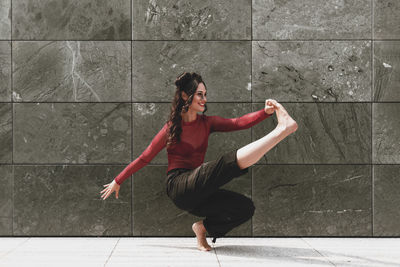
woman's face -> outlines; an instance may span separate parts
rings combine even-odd
[[[204,106],[207,101],[207,97],[206,99],[207,94],[206,89],[203,83],[199,83],[193,98],[192,103],[189,108],[189,109],[193,110],[197,112],[203,112],[205,108]],[[186,101],[187,100],[187,96],[185,92],[183,92],[183,97]]]
[[[207,100],[206,95],[207,97],[206,89],[203,83],[200,83],[197,88],[191,106],[197,110],[203,111],[205,108],[204,106]]]

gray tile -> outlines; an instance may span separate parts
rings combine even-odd
[[[108,1],[82,0],[56,1],[58,0],[13,0],[12,11],[12,33],[13,39],[36,40],[64,40],[68,39],[81,40],[131,40],[131,25],[130,0]]]
[[[14,207],[13,229],[16,236],[55,236],[62,235],[71,236],[82,235],[86,236],[131,235],[131,194],[130,181],[120,188],[119,199],[115,199],[115,193],[105,200],[101,199],[100,191],[104,189],[103,185],[109,183],[121,168],[117,166],[71,166],[62,165],[58,166],[15,166]]]
[[[0,74],[0,102],[10,102],[11,100],[11,42],[5,41],[0,41],[0,67],[1,65]],[[0,1],[0,6],[1,4],[1,0]],[[1,21],[0,24],[1,26]]]
[[[399,224],[400,216],[398,209],[400,205],[400,197],[398,193],[400,189],[400,181],[399,179],[400,165],[374,165],[374,206],[374,236],[400,236],[400,228]]]
[[[264,155],[264,157],[257,163],[320,163],[324,164],[331,163],[343,163],[354,164],[365,163],[367,164],[371,162],[371,103],[284,103],[282,104],[298,125],[298,130],[284,139]],[[277,123],[276,114],[268,118],[262,123],[253,127],[253,140],[256,140],[266,135],[276,127]],[[265,106],[257,104],[259,108]]]
[[[374,44],[374,101],[400,101],[400,41],[375,41]]]
[[[0,39],[11,39],[11,0],[0,0]]]
[[[180,1],[170,0],[166,1],[144,0],[132,0],[133,31],[132,35],[134,40],[176,40],[180,39],[191,40],[242,40],[251,38],[251,1],[244,0],[231,2],[232,1],[215,0],[193,1]]]
[[[367,165],[278,165],[262,166],[253,167],[253,197],[256,207],[255,214],[253,218],[253,236],[296,236],[300,235],[325,236],[372,236],[371,183],[371,167]]]
[[[399,15],[400,11],[400,2],[393,0],[374,0],[374,38],[381,39],[396,39],[400,38],[400,19]]]
[[[133,174],[133,236],[191,236],[196,237],[191,227],[193,223],[200,220],[200,218],[176,207],[172,201],[168,196],[166,192],[166,166],[148,166]]]
[[[400,144],[398,141],[400,137],[400,118],[398,115],[400,111],[400,103],[373,103],[373,150],[372,148],[373,163],[396,164],[400,163]]]
[[[97,102],[114,101],[129,102],[131,95],[131,76],[130,41],[116,41],[112,42],[104,41],[54,41],[50,42],[44,41],[13,42],[13,98],[14,102],[27,101],[36,101],[45,102],[64,101],[77,102],[86,101]]]
[[[277,39],[281,40],[286,39],[366,39],[371,37],[371,0],[339,1],[333,0],[323,1],[313,0],[291,1],[264,1],[253,1],[252,11],[253,23],[253,39]]]
[[[265,101],[265,96],[271,96],[278,101],[311,101],[326,102],[371,101],[371,41],[326,41],[282,42],[253,41],[252,67],[253,75],[253,101]]]
[[[12,153],[13,149],[12,126],[12,108],[11,103],[0,103],[0,148],[1,146],[0,153],[0,163],[12,163],[12,157],[13,157]]]
[[[251,102],[251,41],[234,41],[230,42],[208,41],[137,41],[133,42],[132,55],[132,75],[133,101],[142,101],[151,102],[156,101],[165,102],[169,102],[173,99],[176,88],[174,83],[178,75],[184,71],[195,72],[201,75],[206,85],[207,90],[208,102]]]
[[[0,165],[0,182],[2,186],[0,188],[0,236],[12,236],[12,219],[13,209],[12,211],[13,203],[13,198],[12,194],[13,184],[13,174],[11,165]]]
[[[5,215],[0,216],[0,235],[3,236],[11,236],[13,235],[12,228],[12,216],[8,216],[8,214],[3,214]],[[0,203],[1,205],[2,200],[0,200],[1,201]]]
[[[14,103],[14,162],[19,163],[120,163],[129,162],[131,153],[131,126],[130,122],[131,104],[89,103]]]

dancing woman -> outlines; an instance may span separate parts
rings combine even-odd
[[[176,89],[169,118],[162,128],[153,139],[150,144],[138,158],[127,166],[111,183],[104,185],[105,189],[101,191],[103,201],[115,191],[118,199],[120,186],[125,179],[145,166],[165,147],[167,147],[168,157],[168,164],[166,180],[166,191],[168,196],[178,208],[205,219],[194,223],[192,228],[197,238],[197,246],[199,250],[206,251],[211,249],[206,239],[206,233],[213,238],[214,244],[217,237],[223,237],[228,232],[247,221],[253,216],[255,208],[252,200],[242,194],[219,188],[234,178],[248,173],[249,167],[256,163],[267,152],[287,136],[297,130],[297,124],[288,114],[284,107],[274,99],[267,99],[263,109],[249,113],[237,118],[225,118],[218,116],[208,116],[204,114],[207,110],[206,101],[207,92],[205,83],[199,74],[184,72],[175,81]],[[263,137],[243,147],[224,154],[215,160],[203,163],[207,148],[209,135],[213,132],[226,132],[247,129],[271,116],[275,111],[278,123],[275,129]],[[202,112],[201,116],[196,112]]]

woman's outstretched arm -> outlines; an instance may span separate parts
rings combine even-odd
[[[113,191],[116,191],[116,198],[118,198],[119,190],[120,186],[123,182],[125,180],[133,174],[148,164],[166,145],[166,140],[167,136],[166,132],[167,128],[167,123],[165,123],[161,130],[157,134],[153,139],[149,145],[142,153],[138,158],[125,167],[123,171],[117,175],[111,183],[103,185],[107,187],[99,193],[104,193],[102,196],[103,200],[107,198]]]
[[[257,124],[266,118],[270,117],[274,113],[274,108],[270,102],[269,104],[268,99],[264,108],[257,111],[246,114],[240,117],[234,118],[225,118],[218,116],[209,116],[207,117],[209,121],[210,125],[210,133],[219,131],[222,132],[226,132],[238,130],[247,129]]]
[[[166,145],[166,135],[167,123],[162,128],[156,135],[148,146],[137,159],[129,164],[121,173],[116,176],[115,180],[117,184],[121,185],[128,177],[136,172],[148,164]]]

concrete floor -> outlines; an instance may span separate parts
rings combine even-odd
[[[173,237],[169,238],[137,237],[110,238],[104,237],[85,238],[71,237],[50,237],[16,238],[0,237],[0,266],[141,266],[243,266],[368,266],[400,266],[400,238],[238,238],[226,237],[218,239],[215,244],[211,242],[211,238],[206,238],[213,249],[207,252],[197,250],[195,237]]]

